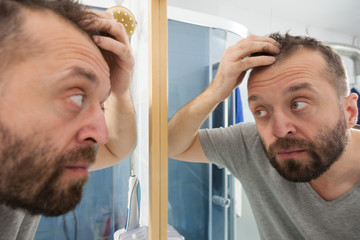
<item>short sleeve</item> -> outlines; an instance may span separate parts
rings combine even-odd
[[[199,134],[200,140],[203,150],[209,161],[221,167],[225,167],[229,169],[233,174],[239,172],[239,169],[246,169],[246,164],[249,159],[251,149],[255,142],[257,142],[259,138],[258,136],[256,127],[254,123],[240,123],[226,128],[207,129],[201,130],[200,129]]]

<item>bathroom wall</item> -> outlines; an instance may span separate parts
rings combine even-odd
[[[301,20],[297,21],[293,18],[279,17],[280,14],[273,14],[278,9],[273,9],[273,7],[277,1],[258,2],[258,7],[254,11],[253,5],[257,3],[255,2],[250,3],[246,1],[237,1],[235,7],[232,1],[210,0],[203,0],[188,2],[190,1],[176,0],[168,0],[168,5],[196,11],[221,17],[240,23],[249,29],[250,33],[260,35],[265,35],[274,32],[279,32],[284,33],[288,30],[290,34],[297,35],[306,35],[314,37],[324,41],[348,44],[360,47],[360,37],[333,31],[319,27],[317,23],[311,24],[304,24]],[[322,1],[323,6],[319,8],[319,3],[316,5],[317,9],[313,6],[309,6],[307,16],[304,16],[305,19],[310,17],[320,22],[321,21],[319,12],[326,12],[326,1]],[[360,2],[352,1],[342,1],[338,4],[357,4],[357,6],[346,6],[349,7],[359,7]],[[350,76],[352,72],[351,61],[348,59],[344,59]],[[336,18],[342,18],[341,13],[334,12],[332,16]],[[290,4],[289,9],[294,9],[294,4]],[[346,28],[356,27],[356,25],[352,26],[347,26]],[[281,14],[284,16],[287,14]]]

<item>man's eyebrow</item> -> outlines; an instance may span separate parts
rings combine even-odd
[[[300,83],[300,84],[292,86],[285,90],[282,94],[286,94],[293,93],[297,91],[303,90],[304,89],[309,90],[316,93],[318,92],[313,88],[311,84],[307,83]],[[252,102],[257,101],[262,97],[257,95],[256,95],[252,95],[248,97],[248,103]]]
[[[94,73],[91,72],[82,68],[76,67],[78,68],[74,68],[74,73],[80,75],[84,76],[87,79],[91,82],[92,82],[96,85],[99,85],[100,82]],[[111,88],[110,88],[107,94],[106,98],[108,98],[110,96],[111,92]]]
[[[259,97],[255,95],[252,95],[248,97],[248,103],[253,102],[251,101],[256,101],[260,98]]]
[[[73,69],[71,73],[73,75],[79,75],[85,77],[85,79],[89,80],[91,82],[96,84],[97,86],[99,83],[99,82],[95,74],[89,71],[82,68],[77,67]]]
[[[301,90],[305,89],[308,90],[315,92],[317,92],[312,86],[311,84],[307,83],[303,83],[293,86],[289,87],[288,89],[283,92],[286,93],[291,93]]]
[[[100,82],[94,73],[85,69],[78,67],[76,67],[71,70],[70,75],[76,75],[84,77],[86,79],[90,82],[96,85],[97,87],[100,83]],[[111,87],[109,90],[106,98],[108,98],[110,96],[111,92]]]

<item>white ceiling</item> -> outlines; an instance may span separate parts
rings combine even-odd
[[[195,9],[201,12],[214,12],[219,11],[220,6],[230,9],[236,10],[237,9],[247,10],[253,12],[276,18],[282,18],[286,20],[292,21],[311,26],[319,27],[327,30],[360,37],[360,0],[168,0],[168,4],[181,7],[185,7],[191,9]]]
[[[360,0],[272,0],[274,1],[266,0],[257,0],[253,1],[246,1],[250,8],[257,9],[263,5],[267,5],[269,10],[272,11],[272,15],[295,21],[303,24],[317,26],[329,30],[351,35],[360,36]],[[245,1],[227,0],[233,2],[234,5]]]
[[[360,37],[360,0],[167,0],[168,5],[182,7],[206,13],[215,13],[221,11],[221,9],[232,9],[232,11],[241,10],[246,10],[260,14],[267,17],[280,18],[311,26],[319,27],[324,29],[354,36]],[[121,4],[125,0],[80,0],[80,1],[96,6],[100,4],[112,6],[114,3]]]

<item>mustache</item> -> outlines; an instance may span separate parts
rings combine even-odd
[[[286,137],[284,138],[280,138],[278,139],[273,143],[269,146],[269,153],[274,154],[281,149],[284,150],[286,150],[295,147],[302,149],[312,149],[313,147],[313,143],[307,140],[290,137]]]
[[[88,147],[83,147],[74,149],[70,151],[62,156],[60,162],[62,162],[65,164],[63,165],[82,163],[87,163],[92,164],[95,162],[96,158],[96,154],[97,152],[95,147],[93,146],[86,146]]]

